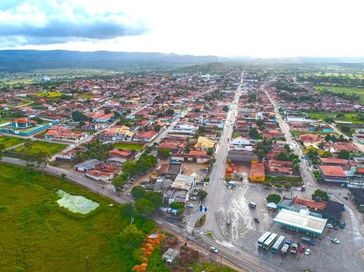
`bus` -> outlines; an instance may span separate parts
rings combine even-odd
[[[272,247],[272,253],[277,254],[285,242],[285,236],[281,235],[276,241]]]
[[[268,231],[266,232],[259,238],[257,242],[259,247],[262,247],[264,242],[266,241],[271,234],[272,233]]]
[[[262,247],[267,250],[273,245],[276,240],[278,235],[274,233],[273,232],[265,242],[264,242]]]

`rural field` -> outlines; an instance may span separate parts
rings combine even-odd
[[[25,139],[9,136],[0,136],[0,144],[2,144],[7,148],[20,144],[25,142]]]
[[[327,86],[318,85],[314,86],[314,89],[320,92],[327,91],[334,93],[356,94],[359,95],[360,99],[360,103],[364,103],[364,89],[357,88],[351,87],[345,87]]]
[[[359,119],[358,117],[359,113],[352,112],[350,113],[344,113],[343,116],[339,117],[336,116],[340,113],[338,112],[327,112],[313,111],[311,112],[307,112],[309,118],[314,119],[318,119],[323,120],[326,118],[331,118],[335,120],[351,122],[354,124],[363,124],[364,122],[364,121]]]
[[[27,271],[37,272],[44,271],[131,271],[131,267],[135,264],[131,256],[121,250],[119,234],[129,223],[129,219],[124,218],[121,214],[119,205],[57,178],[15,166],[0,163],[0,214],[1,218],[0,231],[0,272]],[[86,215],[78,215],[58,206],[56,202],[59,198],[56,192],[58,188],[70,194],[83,196],[100,204],[97,209]],[[146,232],[150,232],[155,225],[150,221],[135,219],[136,226]]]
[[[63,149],[67,147],[67,145],[63,144],[46,142],[38,141],[34,141],[32,142],[31,143],[31,152],[47,151],[48,153],[52,155],[57,153]],[[25,147],[24,146],[20,146],[15,149],[16,154],[17,153],[21,153],[24,151]]]

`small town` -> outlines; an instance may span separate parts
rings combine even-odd
[[[0,8],[0,272],[364,272],[364,38],[362,34],[364,2],[355,0],[307,1],[274,0],[239,1],[91,0],[1,0]]]

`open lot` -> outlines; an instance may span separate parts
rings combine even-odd
[[[361,104],[362,103],[364,103],[364,89],[349,87],[345,87],[327,86],[317,85],[313,88],[318,91],[320,92],[324,91],[328,91],[334,93],[357,94],[358,95],[359,95]]]
[[[66,148],[67,145],[63,144],[46,142],[38,141],[34,141],[32,142],[31,143],[31,152],[47,151],[48,153],[52,155],[57,153],[63,149]],[[17,153],[21,153],[24,151],[25,147],[24,146],[20,146],[15,149],[16,154]]]
[[[2,144],[7,148],[20,144],[25,142],[25,139],[20,138],[16,137],[8,136],[0,136],[0,144]]]
[[[0,231],[0,271],[131,271],[131,267],[135,264],[131,256],[127,256],[120,249],[118,235],[123,228],[129,224],[129,219],[123,218],[120,213],[120,205],[113,203],[106,199],[84,190],[79,187],[54,177],[27,170],[16,166],[0,164],[0,214],[1,218]],[[81,195],[101,204],[96,210],[87,215],[74,214],[58,206],[56,202],[60,197],[55,193],[57,189],[76,195]],[[155,226],[152,222],[143,220],[142,223],[137,217],[135,221],[139,228],[149,232]]]
[[[317,111],[313,112],[307,112],[310,119],[318,119],[323,120],[326,118],[331,118],[335,120],[351,122],[355,124],[363,124],[364,122],[364,121],[360,120],[359,121],[358,114],[360,113],[351,112],[353,113],[344,113],[344,116],[342,117],[337,117],[337,114],[340,112],[321,112]]]
[[[116,143],[114,144],[113,145],[114,149],[115,148],[127,150],[133,150],[138,151],[142,150],[144,146],[143,144],[131,143]]]

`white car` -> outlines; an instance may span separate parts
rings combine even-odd
[[[310,249],[308,248],[306,248],[304,252],[305,255],[309,255],[310,253]]]
[[[209,249],[210,251],[214,253],[218,253],[218,250],[215,246],[211,246]]]
[[[331,241],[336,244],[340,244],[340,241],[336,238],[331,238]]]
[[[333,229],[333,225],[329,223],[330,224],[326,224],[326,227],[332,229]]]
[[[195,206],[193,204],[189,203],[185,206],[188,208],[193,208]]]

